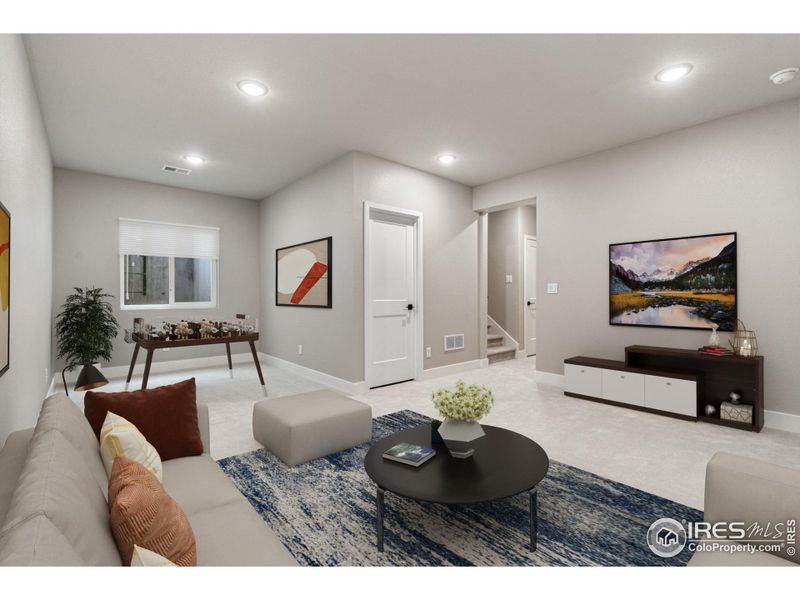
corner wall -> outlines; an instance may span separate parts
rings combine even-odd
[[[120,325],[120,333],[114,342],[112,360],[103,366],[128,366],[134,346],[124,343],[123,330],[132,328],[134,316],[153,322],[169,319],[213,317],[231,319],[237,313],[259,315],[259,207],[256,201],[65,169],[58,168],[54,170],[55,226],[52,314],[57,314],[66,297],[74,287],[98,286],[116,297],[110,301]],[[220,254],[218,284],[218,307],[209,309],[120,310],[120,266],[118,239],[119,217],[216,227],[220,228]],[[154,353],[153,363],[212,356],[225,356],[224,347],[212,345],[161,350]],[[232,344],[232,352],[250,354],[247,344]],[[136,376],[142,376],[144,356],[140,352]],[[63,369],[63,361],[57,361],[55,369]]]
[[[706,331],[609,326],[608,321],[608,243],[733,231],[738,232],[738,296],[740,318],[758,334],[760,353],[765,356],[766,409],[800,415],[796,348],[800,333],[800,319],[797,314],[800,295],[800,234],[800,101],[794,99],[480,186],[474,190],[473,205],[477,211],[535,196],[537,203],[538,273],[537,370],[562,374],[564,357],[581,354],[622,360],[625,345],[640,344],[695,348],[709,339]],[[559,282],[558,295],[545,294],[546,282]]]
[[[12,431],[33,426],[48,387],[51,364],[51,311],[53,260],[52,241],[53,225],[52,166],[47,138],[22,39],[20,35],[0,35],[0,200],[11,214],[10,368],[0,379],[0,444]]]

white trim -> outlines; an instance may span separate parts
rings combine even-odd
[[[536,255],[538,258],[538,244],[537,237],[527,234],[523,234],[522,255],[522,268],[523,272],[522,277],[521,293],[520,293],[523,321],[522,325],[523,335],[523,342],[520,348],[524,357],[528,357],[527,348],[528,338],[530,337],[527,331],[527,320],[526,311],[527,307],[525,293],[527,286],[527,242],[530,240],[536,243]],[[522,219],[520,217],[520,227]],[[535,285],[533,289],[537,289]],[[537,275],[538,277],[538,268]],[[538,343],[538,334],[537,341]]]
[[[406,216],[414,221],[415,248],[415,286],[416,290],[415,315],[415,358],[414,379],[421,379],[424,371],[424,312],[423,229],[423,212],[365,201],[363,205],[362,221],[363,251],[363,273],[364,295],[363,301],[364,313],[364,370],[366,385],[370,383],[371,329],[369,294],[369,231],[370,215],[372,211],[393,215]]]
[[[534,378],[536,382],[548,385],[551,385],[563,388],[565,383],[563,374],[559,374],[536,370],[534,373]]]
[[[796,433],[800,433],[800,415],[790,414],[776,411],[764,410],[764,426],[767,427],[784,431]]]
[[[365,394],[368,390],[366,382],[351,382],[305,366],[267,354],[259,352],[263,364],[277,367],[286,371],[327,387],[341,392],[348,395],[352,395]]]
[[[488,359],[477,359],[473,360],[436,367],[424,370],[422,375],[421,380],[428,380],[451,375],[461,373],[467,371],[484,368],[488,367]]]
[[[161,361],[153,361],[151,365],[151,374],[228,365],[226,354],[212,356]],[[114,378],[126,378],[128,373],[129,365],[105,366],[101,364],[95,364],[105,377],[110,380]],[[248,363],[252,365],[252,354],[249,352],[232,353],[231,359],[233,364]],[[48,395],[56,391],[63,391],[63,385],[60,369],[53,376],[49,390]],[[136,364],[131,382],[131,386],[140,384],[145,362],[140,359]],[[68,384],[74,384],[81,369],[77,367],[64,375]],[[130,346],[132,352],[133,345]]]

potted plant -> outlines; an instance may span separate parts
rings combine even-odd
[[[489,413],[493,405],[494,400],[492,392],[488,388],[474,384],[468,385],[459,379],[453,391],[443,388],[434,392],[432,398],[435,407],[444,419],[438,429],[439,433],[452,456],[458,458],[468,458],[474,454],[474,448],[470,443],[483,436],[484,432],[478,421]]]
[[[113,309],[107,299],[114,297],[104,293],[102,288],[74,288],[75,293],[69,295],[57,316],[56,329],[58,348],[57,359],[65,358],[66,365],[62,373],[65,390],[67,389],[64,374],[66,370],[71,370],[78,366],[82,367],[74,389],[79,392],[104,385],[109,382],[93,365],[98,359],[111,360],[114,338],[118,335],[119,325],[113,313]]]

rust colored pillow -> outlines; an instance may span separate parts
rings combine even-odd
[[[194,535],[186,515],[176,501],[169,496],[155,476],[142,465],[122,456],[118,456],[113,464],[109,487],[110,524],[123,564],[130,567],[134,545],[153,551],[180,566],[196,566],[196,544]]]
[[[100,430],[109,411],[131,422],[156,449],[162,460],[203,454],[203,446],[199,429],[197,412],[195,378],[181,382],[152,389],[116,393],[86,392],[84,400],[84,413],[99,439]]]

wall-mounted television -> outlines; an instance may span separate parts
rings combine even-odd
[[[737,318],[737,265],[736,232],[613,244],[609,244],[609,312],[611,325],[621,325],[694,329],[710,329],[715,322],[721,331],[734,331]]]

